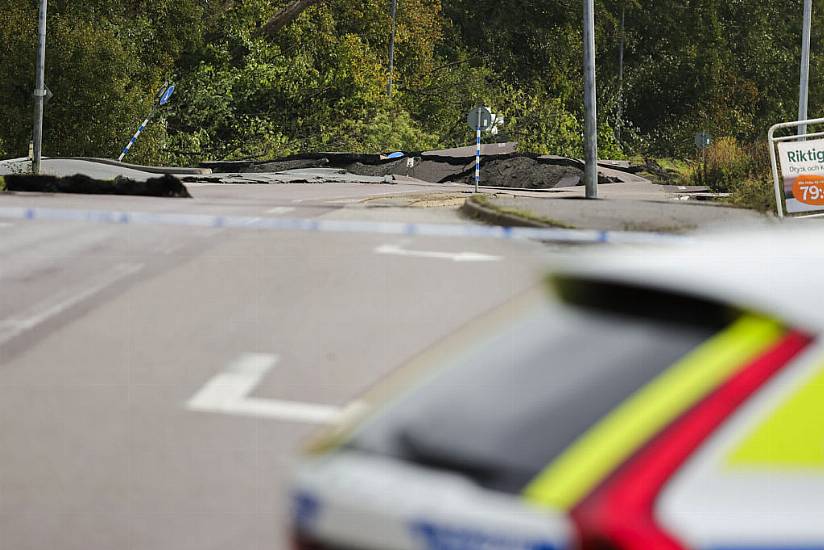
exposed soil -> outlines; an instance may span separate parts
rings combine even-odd
[[[125,178],[117,178],[112,181],[97,180],[83,175],[65,177],[22,175],[5,175],[6,191],[93,194],[124,195],[192,198],[187,189],[177,178],[169,175],[144,181],[137,181]]]
[[[575,167],[540,162],[536,159],[523,156],[490,161],[484,162],[482,158],[480,176],[482,185],[500,187],[524,189],[541,189],[572,186],[578,185],[582,178],[583,172]],[[450,181],[461,181],[465,183],[474,183],[474,165],[472,169]]]

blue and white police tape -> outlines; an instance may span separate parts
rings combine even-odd
[[[118,161],[122,161],[124,157],[128,154],[131,148],[137,140],[148,124],[151,117],[149,117],[141,124],[137,131],[126,146],[123,149],[120,156],[119,155]]]
[[[630,244],[651,244],[684,243],[690,240],[685,237],[655,233],[587,230],[490,226],[471,224],[422,224],[395,222],[344,221],[294,218],[201,215],[197,214],[137,212],[44,208],[0,207],[0,219],[81,222],[107,224],[185,226],[196,227],[229,228],[329,233],[365,233],[389,235],[488,238],[511,240],[534,240],[561,243],[579,244],[594,243]]]

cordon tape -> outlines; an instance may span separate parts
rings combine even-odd
[[[155,225],[250,229],[330,233],[366,233],[390,235],[489,238],[508,240],[533,240],[574,244],[597,243],[626,244],[651,244],[684,243],[688,241],[686,237],[654,233],[589,230],[489,226],[470,224],[424,224],[389,222],[343,221],[294,218],[280,218],[237,216],[221,216],[177,213],[162,213],[19,207],[0,207],[0,218],[16,220],[63,221],[127,225]]]

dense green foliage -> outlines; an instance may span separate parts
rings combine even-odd
[[[468,144],[472,137],[464,122],[465,111],[482,101],[507,118],[503,137],[518,140],[522,150],[569,155],[582,154],[581,2],[569,0],[399,0],[395,95],[387,97],[389,0],[324,0],[270,38],[259,32],[263,24],[285,4],[286,0],[51,0],[49,8],[47,83],[55,96],[47,106],[44,151],[50,155],[115,156],[150,109],[155,92],[167,77],[175,80],[179,90],[170,107],[160,113],[128,158],[136,162],[193,162],[198,160],[277,156],[309,150],[412,150]],[[693,155],[692,134],[701,129],[749,143],[760,138],[772,123],[793,118],[797,107],[797,82],[802,0],[781,3],[758,0],[599,0],[596,10],[601,157],[629,154]],[[30,140],[37,14],[36,0],[0,0],[0,156],[24,156]],[[823,101],[821,39],[815,35],[810,106],[812,115]],[[619,121],[618,51],[621,9],[626,10],[626,42],[623,115]],[[815,27],[824,29],[824,5],[817,5]],[[614,136],[619,124],[623,129],[621,145]]]

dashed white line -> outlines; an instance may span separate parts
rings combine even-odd
[[[227,369],[213,378],[185,404],[187,409],[195,411],[264,418],[308,423],[327,424],[338,422],[346,410],[337,407],[316,404],[249,397],[249,395],[279,359],[277,355],[248,353],[241,356],[227,367]]]
[[[116,265],[90,286],[79,291],[64,291],[34,306],[22,314],[11,318],[0,321],[0,345],[1,345],[49,320],[98,293],[119,281],[138,272],[143,268],[144,264],[125,263]]]
[[[281,215],[290,213],[296,210],[294,207],[286,207],[280,206],[282,207],[275,207],[270,209],[266,211],[266,214]]]
[[[409,250],[405,249],[400,246],[387,244],[380,246],[375,249],[375,253],[385,255],[394,255],[398,256],[448,260],[456,262],[493,262],[500,261],[503,257],[470,252],[459,252],[455,253],[435,251]]]

